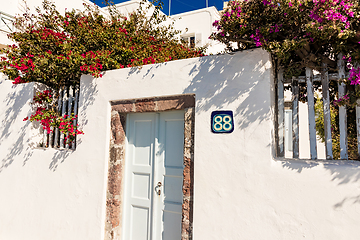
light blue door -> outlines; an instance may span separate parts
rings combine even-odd
[[[184,111],[171,111],[173,112],[151,113],[136,113],[128,115],[126,136],[127,136],[126,160],[125,165],[125,183],[123,227],[123,240],[181,240],[182,194],[183,168],[184,116]]]

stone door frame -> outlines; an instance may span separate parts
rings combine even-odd
[[[121,240],[122,203],[123,201],[124,178],[125,170],[126,116],[128,113],[159,112],[175,110],[184,110],[184,159],[183,182],[182,226],[181,227],[182,240],[192,240],[193,209],[194,163],[194,135],[195,113],[195,94],[183,94],[181,95],[121,100],[111,102],[111,128],[110,151],[110,155],[108,167],[108,178],[106,202],[106,212],[105,235],[106,240]]]

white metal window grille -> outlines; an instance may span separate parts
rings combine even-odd
[[[339,54],[337,63],[338,67],[338,73],[328,74],[327,64],[323,63],[322,71],[318,74],[314,75],[312,69],[306,68],[306,75],[290,79],[284,79],[283,70],[279,70],[277,74],[277,132],[277,157],[286,157],[285,151],[292,150],[292,158],[299,158],[299,83],[306,83],[307,95],[308,116],[310,147],[310,159],[317,159],[317,141],[315,119],[314,87],[313,83],[317,81],[321,82],[324,120],[325,143],[325,153],[326,159],[333,159],[330,104],[329,89],[329,81],[338,81],[338,98],[342,97],[346,94],[345,84],[338,80],[346,77],[345,67],[345,63],[342,58],[342,54]],[[344,160],[348,160],[347,127],[347,111],[346,106],[339,106],[339,120],[340,142],[340,159]],[[291,84],[291,111],[285,111],[284,84]],[[356,117],[358,152],[360,156],[360,103],[358,98],[356,109]],[[289,121],[290,112],[292,115]],[[292,146],[290,147],[291,142]]]
[[[73,114],[74,116],[78,114],[79,89],[79,87],[65,87],[59,90],[59,96],[57,100],[57,109],[60,114],[64,117],[65,115],[69,116]],[[50,133],[44,130],[43,141],[43,147],[48,148],[71,149],[75,150],[76,146],[76,135],[74,141],[68,141],[67,139],[70,135],[66,135],[60,132],[58,128],[51,127],[51,131]],[[72,122],[73,126],[77,126],[77,118]]]

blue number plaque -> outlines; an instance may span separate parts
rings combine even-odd
[[[214,133],[229,133],[233,132],[234,128],[233,116],[233,112],[231,111],[213,111],[211,114],[211,131]]]

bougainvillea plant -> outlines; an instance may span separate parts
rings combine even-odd
[[[336,72],[338,68],[337,61],[341,54],[346,63],[348,77],[340,80],[348,85],[346,96],[340,98],[337,94],[337,81],[330,81],[330,97],[334,108],[341,105],[347,105],[349,146],[351,141],[357,139],[349,139],[357,134],[351,134],[352,126],[356,126],[354,108],[360,96],[360,69],[358,65],[360,61],[360,8],[358,0],[239,0],[230,1],[220,20],[214,22],[213,26],[217,28],[217,32],[213,33],[210,38],[226,44],[229,51],[261,47],[271,54],[276,71],[283,67],[286,78],[296,77],[300,75],[305,75],[305,66],[320,72],[325,62],[330,72]],[[300,101],[306,101],[306,86],[304,82],[300,86]],[[339,133],[338,129],[333,128],[333,139],[339,139]],[[321,82],[314,82],[314,89],[321,91]]]
[[[61,86],[78,85],[81,74],[90,74],[96,77],[101,77],[103,71],[120,68],[140,66],[146,64],[157,63],[186,58],[203,56],[203,49],[192,49],[178,41],[175,36],[178,32],[174,30],[172,25],[161,24],[166,18],[160,11],[161,6],[157,5],[151,17],[145,17],[146,9],[142,6],[128,17],[122,16],[114,6],[108,5],[108,16],[103,16],[97,6],[84,5],[85,10],[66,10],[64,15],[60,14],[56,9],[55,5],[46,0],[36,14],[26,14],[22,17],[16,18],[15,25],[17,31],[8,35],[16,43],[3,51],[7,56],[1,60],[1,71],[8,75],[10,79],[14,80],[14,84],[26,82],[41,82],[57,91]]]
[[[80,134],[84,134],[83,131],[77,129],[77,125],[75,123],[77,116],[73,114],[61,116],[55,109],[48,106],[53,106],[54,99],[52,95],[50,90],[46,90],[41,92],[37,92],[33,99],[32,104],[36,110],[34,114],[30,115],[30,117],[25,117],[23,121],[36,121],[40,123],[43,129],[50,133],[57,129],[64,134],[64,138],[67,143],[70,143],[74,141],[76,135]]]
[[[278,69],[283,66],[287,77],[300,75],[304,67],[320,70],[322,63],[327,63],[331,71],[337,68],[336,58],[339,53],[343,53],[349,61],[348,67],[358,74],[360,69],[352,69],[353,65],[360,60],[360,9],[358,0],[246,0],[242,1],[230,1],[227,9],[219,21],[215,21],[213,25],[219,30],[210,37],[226,44],[229,50],[240,49],[247,49],[260,46],[271,53]],[[353,84],[359,79],[357,78],[352,80]]]
[[[16,43],[1,51],[6,55],[0,59],[0,71],[7,75],[14,84],[33,82],[43,83],[54,90],[54,98],[58,97],[60,88],[79,85],[81,74],[90,74],[95,77],[102,77],[106,70],[140,66],[146,64],[160,63],[180,59],[203,56],[204,48],[190,48],[184,43],[179,42],[176,37],[178,31],[174,30],[173,24],[167,25],[163,23],[167,17],[160,12],[161,4],[154,5],[150,16],[146,16],[148,7],[141,4],[139,9],[126,17],[120,14],[114,5],[108,4],[107,10],[108,14],[103,15],[96,5],[84,5],[84,10],[65,10],[65,14],[59,13],[50,1],[45,0],[42,5],[42,9],[38,8],[36,14],[25,13],[22,17],[17,17],[14,24],[17,30],[8,36]],[[39,121],[46,130],[50,124],[57,125],[60,120],[55,117],[57,100],[46,104],[51,107],[39,107],[36,112],[40,111],[28,120]],[[73,116],[63,117],[63,122],[71,122]],[[71,127],[63,127],[67,131],[72,131]]]

